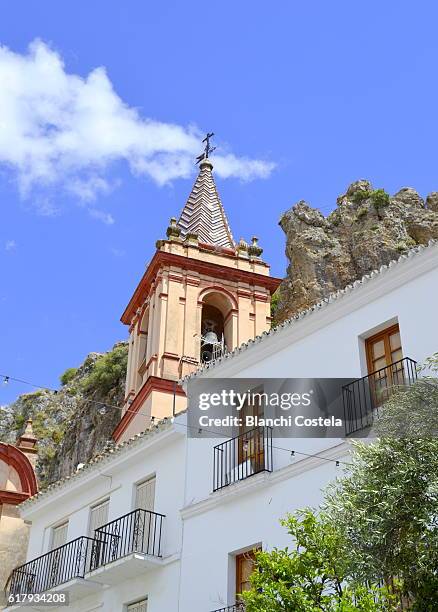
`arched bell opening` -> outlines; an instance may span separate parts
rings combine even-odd
[[[231,346],[231,336],[229,326],[227,327],[226,319],[233,306],[228,296],[216,291],[213,291],[204,296],[203,301],[201,321],[201,336],[200,359],[201,363],[207,363],[216,359],[225,353],[227,348]]]
[[[223,353],[225,344],[224,335],[224,317],[219,309],[209,304],[205,304],[202,309],[201,332],[201,349],[200,362],[207,363],[215,359]]]

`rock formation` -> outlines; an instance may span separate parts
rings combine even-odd
[[[403,188],[393,196],[389,196],[383,189],[374,190],[369,181],[359,180],[351,185],[337,200],[337,208],[326,217],[303,200],[283,214],[279,222],[286,235],[286,255],[290,262],[286,277],[279,288],[278,305],[275,314],[275,323],[279,323],[375,269],[390,262],[414,246],[438,238],[438,192],[431,193],[424,202],[417,192],[410,188]]]
[[[111,351],[104,354],[90,353],[79,368],[70,368],[61,377],[62,387],[56,392],[45,390],[38,390],[32,393],[22,395],[13,403],[8,406],[0,408],[0,440],[12,443],[20,436],[28,419],[32,418],[34,432],[38,440],[38,461],[36,469],[41,488],[75,471],[78,464],[87,462],[108,444],[112,444],[111,435],[122,414],[115,406],[121,406],[123,402],[127,359],[127,343],[122,342],[115,345]]]

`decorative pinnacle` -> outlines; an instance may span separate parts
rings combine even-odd
[[[263,250],[258,244],[258,237],[254,236],[252,238],[252,243],[248,248],[248,252],[250,256],[259,258],[263,252]]]
[[[29,418],[26,423],[26,427],[24,433],[23,432],[23,437],[34,437],[33,429],[32,426],[32,422],[33,424],[32,418]]]
[[[179,239],[181,232],[181,230],[177,224],[177,221],[175,217],[170,218],[170,222],[166,232],[167,237],[170,239],[175,238]]]

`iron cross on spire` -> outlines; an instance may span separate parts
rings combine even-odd
[[[210,153],[211,153],[217,148],[212,146],[211,147],[210,140],[214,135],[213,131],[212,133],[207,132],[207,134],[205,138],[204,138],[202,142],[205,143],[205,147],[203,153],[196,158],[196,163],[198,163],[204,159],[208,159]]]

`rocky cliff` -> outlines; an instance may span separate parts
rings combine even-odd
[[[416,191],[410,188],[404,188],[391,197],[382,189],[375,190],[368,181],[361,180],[350,185],[346,192],[337,199],[337,208],[326,217],[303,200],[299,202],[281,216],[280,225],[286,235],[286,255],[290,262],[286,277],[279,288],[278,305],[275,314],[275,323],[280,323],[287,318],[314,304],[331,293],[342,288],[373,270],[397,258],[415,245],[426,244],[429,240],[438,238],[438,192],[431,193],[424,201]]]
[[[412,189],[406,187],[391,197],[382,189],[375,190],[368,181],[354,182],[337,201],[337,208],[327,217],[304,201],[300,201],[282,216],[280,224],[286,235],[286,254],[290,262],[286,276],[274,298],[274,316],[276,324],[310,306],[329,294],[360,278],[365,274],[396,258],[417,244],[426,244],[431,238],[438,239],[438,192],[430,194],[425,201]],[[120,410],[112,406],[122,406],[127,359],[127,343],[119,343],[107,354],[90,353],[80,367],[67,370],[61,377],[62,387],[56,392],[41,390],[21,396],[11,405],[0,409],[0,440],[13,443],[23,430],[27,419],[33,418],[33,430],[39,441],[39,457],[37,468],[41,487],[74,472],[78,464],[87,462],[107,444],[111,444],[111,434],[120,418]]]
[[[128,350],[127,343],[117,343],[110,352],[104,354],[90,353],[79,368],[69,368],[61,377],[61,387],[57,392],[42,390],[20,396],[14,403],[0,409],[0,440],[13,443],[23,430],[27,419],[32,417],[34,433],[38,439],[38,453],[37,473],[41,488],[75,471],[78,464],[87,462],[107,444],[111,444],[111,434],[119,420],[121,412],[114,406],[121,406],[123,402]]]

